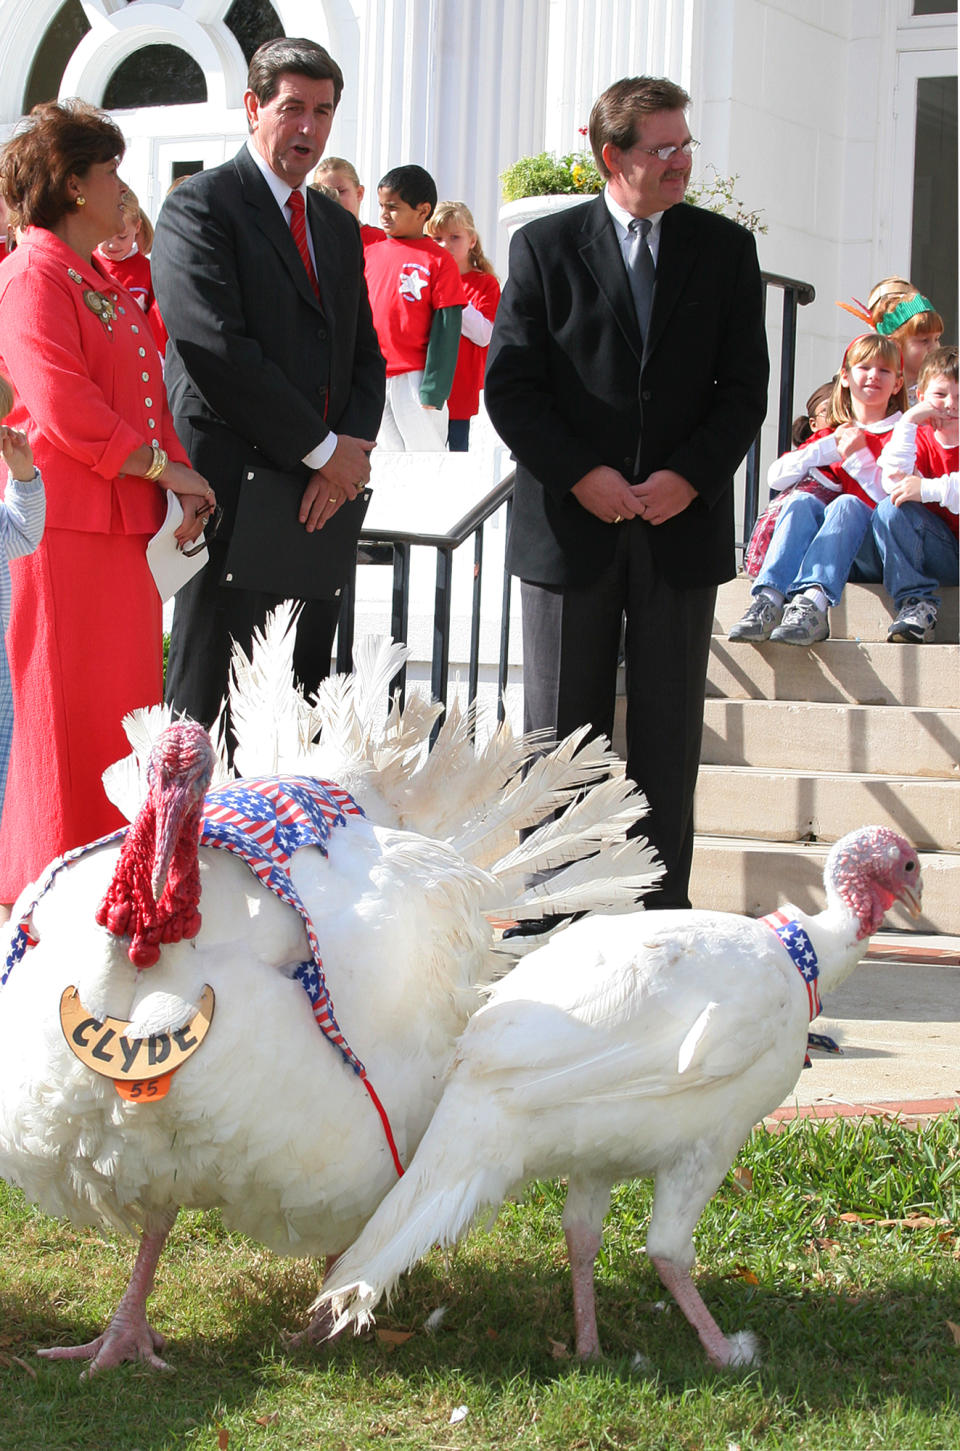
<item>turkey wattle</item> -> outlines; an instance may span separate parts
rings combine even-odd
[[[403,1179],[393,1187],[357,1241],[335,1264],[315,1308],[337,1311],[335,1330],[369,1321],[377,1301],[432,1244],[454,1244],[482,1209],[489,1209],[532,1178],[569,1176],[563,1221],[572,1272],[577,1353],[585,1359],[599,1354],[592,1274],[613,1183],[633,1177],[653,1177],[656,1187],[645,1251],[716,1365],[749,1363],[755,1353],[752,1335],[723,1336],[691,1279],[694,1227],[753,1125],[787,1097],[803,1065],[809,1019],[819,1007],[816,990],[834,988],[853,970],[888,908],[897,900],[918,916],[921,893],[919,860],[910,844],[888,828],[872,826],[843,837],[830,852],[825,871],[827,909],[814,916],[790,907],[761,920],[699,910],[587,919],[567,927],[503,978],[471,1020],[458,1046],[453,1069],[433,1119]]]
[[[141,756],[108,772],[111,793],[133,816],[146,788],[146,804],[124,843],[108,840],[60,866],[45,892],[26,890],[13,910],[10,968],[0,995],[0,1172],[49,1213],[143,1234],[135,1274],[108,1330],[89,1345],[46,1352],[89,1359],[93,1371],[139,1356],[160,1367],[162,1340],[147,1323],[145,1305],[156,1263],[179,1206],[220,1207],[225,1221],[283,1254],[335,1254],[353,1239],[398,1175],[392,1148],[406,1162],[432,1116],[456,1040],[504,956],[490,920],[585,909],[628,910],[659,874],[649,847],[624,837],[646,807],[602,743],[572,739],[542,757],[542,741],[515,741],[505,729],[475,747],[471,720],[451,709],[431,755],[424,748],[439,708],[414,697],[403,711],[383,709],[385,687],[406,657],[398,646],[367,646],[354,677],[327,681],[315,702],[304,702],[293,687],[291,615],[282,611],[249,661],[237,658],[232,702],[241,737],[235,757],[245,772],[292,773],[283,790],[300,810],[318,796],[320,845],[297,845],[298,813],[280,804],[275,780],[259,794],[264,832],[286,852],[287,900],[231,849],[198,846],[200,827],[231,836],[235,786],[214,763],[220,783],[196,809],[214,754],[189,722],[160,735],[163,713],[151,712],[128,725]],[[550,818],[517,848],[517,828]],[[322,996],[318,955],[333,1004]],[[527,879],[546,872],[550,881],[528,888]]]

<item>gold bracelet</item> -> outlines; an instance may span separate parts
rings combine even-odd
[[[152,460],[148,470],[141,476],[146,480],[154,481],[160,477],[166,468],[169,461],[168,454],[156,444],[152,444]]]

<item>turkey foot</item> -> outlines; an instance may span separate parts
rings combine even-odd
[[[153,1287],[156,1266],[175,1217],[175,1211],[161,1228],[143,1233],[134,1269],[126,1290],[106,1331],[91,1342],[81,1346],[45,1348],[37,1352],[42,1357],[52,1359],[85,1359],[91,1362],[81,1379],[128,1361],[144,1360],[157,1370],[168,1371],[172,1369],[159,1355],[165,1344],[165,1339],[148,1324],[146,1317],[146,1301]]]
[[[333,1332],[337,1316],[331,1304],[326,1304],[319,1308],[305,1327],[297,1332],[281,1331],[281,1340],[286,1349],[301,1349],[308,1346],[318,1345],[337,1338],[342,1332]],[[320,1288],[329,1277],[341,1253],[326,1256]]]
[[[319,1309],[303,1329],[294,1333],[282,1332],[282,1342],[287,1349],[301,1349],[308,1346],[321,1344],[339,1337],[342,1331],[334,1333],[334,1327],[337,1317],[329,1304]]]
[[[665,1287],[671,1294],[700,1339],[711,1363],[718,1369],[725,1366],[740,1367],[758,1363],[759,1359],[755,1337],[748,1332],[740,1332],[728,1337],[723,1334],[704,1302],[688,1273],[662,1256],[651,1256],[652,1261]]]
[[[46,1348],[38,1350],[38,1356],[50,1359],[84,1359],[92,1362],[80,1378],[85,1379],[100,1371],[110,1369],[126,1361],[146,1360],[155,1370],[171,1371],[172,1367],[159,1356],[165,1345],[165,1337],[151,1327],[143,1315],[137,1325],[132,1315],[121,1320],[119,1311],[105,1332],[85,1345]]]

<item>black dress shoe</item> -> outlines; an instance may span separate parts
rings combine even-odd
[[[536,936],[545,934],[561,923],[568,919],[558,915],[548,915],[538,919],[520,919],[516,925],[505,930],[502,934],[502,939]]]

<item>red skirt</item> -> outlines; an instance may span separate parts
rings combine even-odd
[[[106,798],[100,775],[107,766],[130,752],[120,719],[133,708],[160,703],[162,696],[162,605],[145,557],[148,535],[107,534],[48,528],[36,552],[11,562],[13,602],[7,642],[14,701],[13,741],[0,835],[0,903],[10,903],[57,856],[124,825],[124,819]]]

